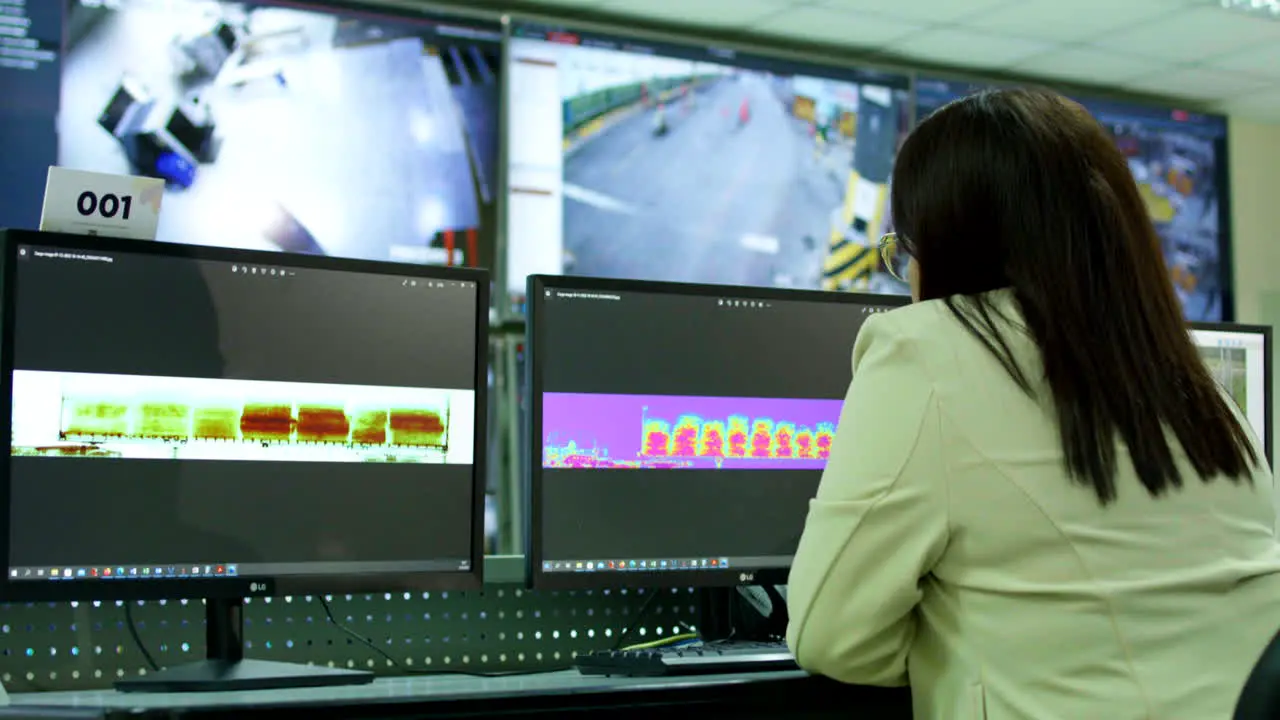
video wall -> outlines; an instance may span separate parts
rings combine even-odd
[[[1227,126],[1226,117],[1193,113],[1182,110],[1077,98],[1113,136],[1120,150],[1125,154],[1161,241],[1172,279],[1190,321],[1219,321],[1232,318],[1229,254],[1229,205],[1227,201]],[[948,102],[989,87],[917,77],[915,91],[917,120],[924,118]]]
[[[651,42],[532,24],[500,24],[305,0],[52,0],[22,4],[23,20],[0,62],[1,226],[36,227],[48,166],[162,177],[167,187],[158,239],[175,242],[324,254],[365,259],[499,267],[498,313],[519,316],[529,273],[567,274],[900,294],[907,290],[883,266],[875,244],[892,225],[887,200],[894,155],[912,122],[978,86],[864,69],[795,63],[716,47]],[[1191,320],[1231,320],[1225,118],[1156,107],[1085,100],[1128,158],[1161,238],[1174,282]],[[505,101],[507,131],[498,130]]]
[[[25,62],[0,62],[0,87],[6,99],[0,125],[6,142],[0,169],[18,193],[0,207],[0,226],[34,227],[37,223],[47,166],[163,178],[167,188],[157,237],[162,241],[308,253],[375,260],[485,266],[492,264],[498,185],[498,122],[501,99],[502,37],[500,24],[390,14],[304,2],[233,2],[226,0],[46,0],[26,4],[29,34],[41,51]]]
[[[886,216],[887,183],[897,145],[909,127],[909,79],[902,75],[780,62],[713,47],[662,44],[533,25],[515,25],[509,45],[510,104],[506,274],[507,290],[517,311],[524,302],[525,277],[537,273],[838,290],[867,289],[901,293],[881,270],[875,247]]]

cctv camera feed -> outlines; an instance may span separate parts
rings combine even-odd
[[[1227,208],[1223,199],[1226,189],[1226,118],[1171,109],[1082,99],[1082,103],[1112,135],[1129,164],[1161,241],[1172,279],[1188,318],[1193,321],[1217,321],[1231,318],[1224,253],[1228,240],[1225,230]],[[947,81],[919,79],[916,86],[917,116],[923,118],[946,103],[985,88]]]
[[[1265,335],[1259,332],[1247,332],[1224,330],[1192,329],[1193,340],[1213,376],[1235,401],[1259,438],[1265,438],[1267,433]]]
[[[157,239],[191,244],[288,251],[384,261],[464,265],[489,265],[495,213],[502,35],[499,26],[281,2],[231,2],[223,0],[70,0],[66,10],[66,48],[63,56],[58,164],[71,168],[161,178],[167,186]]]
[[[508,291],[522,310],[526,276],[533,273],[899,293],[906,291],[882,266],[877,241],[887,225],[887,186],[895,152],[908,126],[907,78],[866,70],[802,65],[747,56],[716,48],[666,45],[525,25],[515,26],[508,55],[512,122],[509,129]]]

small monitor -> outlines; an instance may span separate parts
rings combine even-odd
[[[1232,397],[1247,419],[1259,441],[1263,443],[1268,462],[1272,462],[1273,444],[1269,425],[1272,414],[1272,367],[1271,328],[1267,326],[1244,325],[1224,323],[1195,323],[1191,325],[1193,340],[1214,377]]]
[[[13,411],[4,417],[10,448],[0,492],[5,528],[0,598],[21,601],[207,598],[210,628],[237,627],[237,620],[214,615],[250,596],[307,593],[478,588],[482,564],[488,279],[484,271],[356,261],[8,230],[4,237],[2,392]],[[210,665],[176,668],[134,679],[127,689],[200,690],[327,684],[312,673],[275,670],[264,675],[245,665],[229,676],[216,670],[231,660],[210,643]],[[225,642],[234,655],[244,642]]]
[[[784,581],[825,463],[851,377],[851,353],[857,333],[866,317],[907,303],[904,297],[538,276],[530,279],[531,486],[528,555],[535,588],[581,588],[597,586],[701,586]]]
[[[516,313],[523,312],[526,277],[532,273],[811,289],[848,290],[906,294],[906,287],[884,271],[876,245],[889,228],[888,184],[896,151],[907,130],[910,111],[909,76],[863,67],[805,64],[713,46],[660,42],[522,22],[512,25],[508,56],[510,117],[507,127],[506,285]]]

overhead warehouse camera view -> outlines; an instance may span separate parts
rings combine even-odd
[[[357,11],[344,14],[281,5],[207,0],[69,0],[59,125],[59,164],[71,168],[163,178],[167,186],[158,240],[411,262],[478,264],[483,209],[495,201],[501,41],[499,29],[454,25],[417,16],[400,18]]]
[[[537,113],[538,98],[515,95],[525,78],[543,88],[560,90],[560,123],[512,124],[512,208],[508,286],[516,294],[531,272],[787,287],[903,291],[881,267],[876,245],[887,224],[887,186],[894,155],[907,123],[905,92],[884,85],[798,73],[790,67],[722,60],[703,49],[699,60],[604,46],[604,41],[557,34],[536,38],[518,32],[512,46],[513,114]],[[541,193],[546,202],[562,201],[562,238],[522,220],[520,204]],[[555,181],[521,165],[521,160],[554,143],[560,149],[559,188],[537,186]]]
[[[1123,120],[1110,122],[1103,116],[1104,123],[1127,158],[1161,240],[1175,287],[1189,317],[1199,320],[1222,319],[1222,268],[1220,262],[1221,242],[1218,174],[1214,136],[1153,129],[1140,122]]]
[[[1226,298],[1227,271],[1222,262],[1224,244],[1227,240],[1220,196],[1226,192],[1225,153],[1226,122],[1224,117],[1191,113],[1179,110],[1083,99],[1082,103],[1114,138],[1135,177],[1160,239],[1173,283],[1190,321],[1218,321],[1227,317]],[[916,114],[920,120],[950,101],[993,86],[958,83],[931,79],[918,79]]]

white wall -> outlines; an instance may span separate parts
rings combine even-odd
[[[1232,118],[1229,127],[1234,276],[1236,316],[1239,322],[1280,326],[1280,125],[1261,124]],[[1280,413],[1274,413],[1271,424],[1273,440],[1277,437],[1277,423]],[[1273,367],[1273,380],[1280,382],[1280,373]]]

